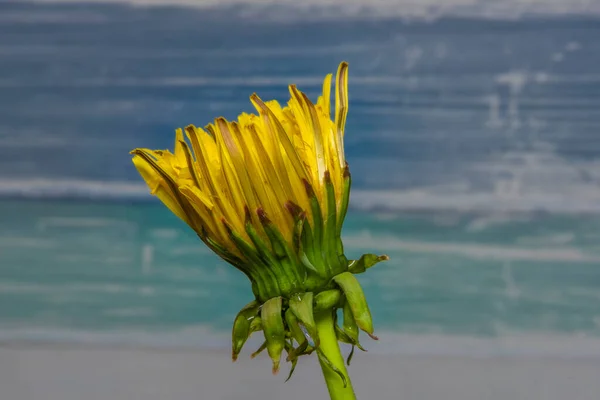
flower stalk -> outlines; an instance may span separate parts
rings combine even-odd
[[[316,318],[316,324],[321,342],[319,348],[324,357],[319,357],[319,361],[330,396],[331,400],[354,400],[356,399],[352,385],[339,346],[335,328],[334,316],[335,310],[330,310],[317,313]],[[328,360],[330,364],[325,361]],[[338,371],[337,373],[334,368]]]

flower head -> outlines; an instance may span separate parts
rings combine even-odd
[[[247,275],[256,299],[240,311],[234,323],[233,338],[233,354],[234,360],[249,335],[258,329],[265,332],[265,345],[277,371],[281,352],[285,349],[294,365],[298,356],[318,349],[318,334],[314,328],[313,311],[322,308],[344,308],[344,325],[339,331],[339,339],[358,346],[358,327],[372,335],[373,330],[370,313],[360,286],[353,275],[386,258],[367,254],[357,261],[348,261],[344,254],[340,233],[348,206],[351,179],[344,153],[344,132],[348,107],[348,65],[344,62],[339,66],[335,81],[335,106],[330,105],[331,74],[324,79],[322,94],[315,105],[294,85],[289,86],[290,100],[284,108],[275,100],[264,102],[254,93],[250,98],[258,114],[242,114],[232,123],[220,117],[203,129],[192,125],[176,130],[174,151],[141,149],[132,150],[133,162],[151,190],[172,212],[189,225],[214,252]]]

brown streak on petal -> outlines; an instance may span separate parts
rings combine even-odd
[[[259,218],[260,222],[264,225],[270,224],[271,222],[267,216],[266,212],[261,208],[263,207],[258,207],[260,208],[257,208],[256,212]]]
[[[245,222],[246,224],[251,222],[251,212],[247,205],[245,205],[244,208],[245,218]]]
[[[315,194],[311,184],[305,179],[302,179],[302,181],[304,185],[306,193],[309,199],[315,197]]]
[[[289,202],[286,202],[285,206],[288,211],[294,218],[298,218],[304,213],[301,207],[291,201],[287,201]]]
[[[195,126],[193,125],[189,125],[185,127],[184,130],[189,133],[195,133]]]
[[[227,222],[223,216],[221,219],[221,223],[223,224],[229,235],[232,235],[233,231],[232,229]]]

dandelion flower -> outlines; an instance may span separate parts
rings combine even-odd
[[[266,349],[272,361],[274,373],[278,372],[282,353],[287,352],[286,361],[292,362],[291,375],[299,356],[317,352],[332,399],[353,399],[354,395],[339,349],[338,340],[362,348],[358,340],[360,329],[374,338],[372,318],[361,287],[354,275],[387,258],[367,253],[357,260],[347,260],[341,238],[342,225],[348,208],[351,178],[344,152],[344,135],[348,105],[348,63],[341,62],[335,80],[335,105],[331,104],[331,74],[324,79],[322,94],[315,104],[294,85],[289,85],[290,99],[284,108],[275,100],[265,102],[254,93],[250,98],[257,114],[243,113],[232,123],[221,117],[203,128],[192,125],[176,130],[174,151],[138,148],[132,151],[134,164],[150,189],[171,211],[191,227],[211,250],[245,274],[251,282],[254,299],[241,310],[234,321],[232,336],[232,358],[236,359],[248,337],[254,332],[263,331],[265,342],[255,354]],[[343,320],[337,321],[337,309],[342,309]]]

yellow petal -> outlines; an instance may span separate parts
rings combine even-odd
[[[343,143],[344,132],[348,108],[348,62],[342,62],[339,66],[336,77],[336,98],[335,125],[337,129],[338,143],[338,151],[340,155],[340,167],[344,169],[345,161]]]
[[[308,178],[306,171],[293,144],[284,128],[274,112],[265,104],[262,101],[258,96],[254,95],[253,100],[264,114],[267,115],[270,122],[273,126],[276,136],[285,151],[287,157],[283,160],[289,161],[293,168],[293,170],[297,175],[300,180]],[[288,171],[288,173],[292,173],[292,171]]]
[[[156,195],[171,211],[186,223],[190,224],[189,219],[179,202],[177,201],[176,196],[165,181],[160,175],[156,169],[152,166],[143,158],[139,155],[135,154],[132,161],[139,172],[150,188],[152,194]]]
[[[245,206],[256,207],[257,202],[247,174],[242,154],[231,132],[231,128],[228,122],[222,118],[218,118],[216,121],[215,133],[221,159],[222,170],[225,180],[222,186],[223,193],[228,193],[230,198],[230,202],[234,207],[237,218],[228,221],[238,233],[245,232],[244,227],[244,221],[240,216],[244,215]]]
[[[330,101],[331,93],[331,85],[332,75],[328,74],[325,78],[323,83],[322,94],[318,99],[317,104],[322,108],[324,113],[329,120],[331,117]]]

